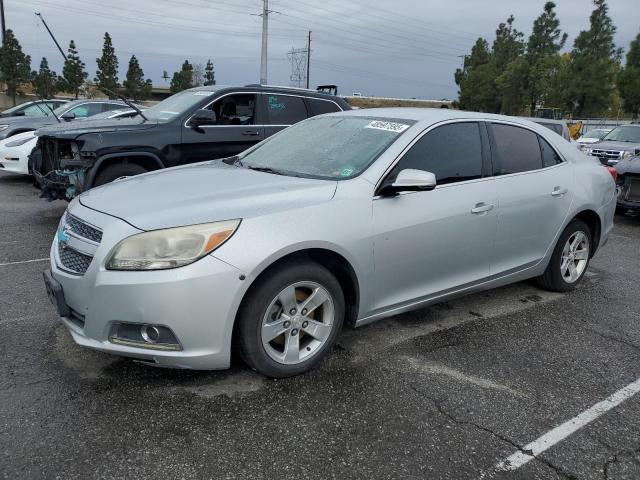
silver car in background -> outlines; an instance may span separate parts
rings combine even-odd
[[[84,193],[69,204],[51,248],[51,270],[44,273],[47,290],[76,343],[156,365],[197,369],[228,368],[233,343],[250,367],[272,378],[300,374],[315,365],[330,349],[344,324],[357,326],[446,299],[535,277],[545,288],[568,292],[581,280],[593,255],[605,242],[612,227],[616,201],[614,181],[606,169],[547,128],[519,118],[437,109],[394,109],[355,110],[313,118],[288,128],[234,158],[173,168],[129,178]]]

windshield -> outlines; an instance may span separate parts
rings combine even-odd
[[[601,129],[593,129],[585,133],[584,138],[588,138],[601,139],[611,130]]]
[[[604,137],[603,140],[636,143],[640,143],[640,127],[636,126],[620,126],[615,128]]]
[[[189,90],[175,94],[168,98],[144,111],[144,115],[150,119],[160,121],[169,121],[188,112],[194,106],[205,98],[214,94],[214,91],[206,90],[187,91]]]
[[[408,120],[399,120],[379,119],[368,117],[352,117],[330,116],[309,119],[288,128],[240,156],[238,164],[247,168],[262,169],[286,175],[323,179],[345,179],[352,178],[360,174],[408,128],[416,122]]]
[[[19,104],[1,112],[1,113],[6,114],[10,114],[25,108],[25,105],[23,104]],[[46,111],[46,107],[44,107],[45,109]]]

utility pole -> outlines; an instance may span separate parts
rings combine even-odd
[[[41,14],[42,13],[36,12],[35,11],[35,15],[39,17],[57,47],[60,52],[62,56],[64,61],[66,61],[66,56],[64,52],[49,28]]]
[[[4,45],[6,28],[5,22],[5,18],[4,1],[0,0],[0,9],[1,19],[2,39],[2,45]]]
[[[260,79],[260,85],[267,85],[267,74],[268,36],[268,16],[270,12],[268,8],[268,0],[263,0],[262,25],[262,39],[261,56]]]
[[[312,31],[309,31],[308,34],[307,54],[306,77],[306,88],[309,89],[310,87],[310,69],[311,47],[311,37]]]

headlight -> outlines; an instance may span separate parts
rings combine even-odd
[[[123,240],[114,247],[107,261],[106,268],[110,270],[158,270],[175,268],[190,264],[210,253],[220,246],[233,235],[240,223],[238,219],[205,224],[151,231],[134,235]]]
[[[624,160],[627,160],[632,158],[638,154],[634,151],[625,151],[622,156],[623,161]]]
[[[587,155],[591,155],[593,150],[594,149],[587,147],[585,147],[581,150]]]
[[[10,126],[8,125],[0,125],[0,131],[7,129]]]
[[[32,136],[30,137],[24,138],[17,140],[12,141],[7,143],[5,146],[8,147],[15,147],[20,146],[28,142],[33,140],[35,138]]]

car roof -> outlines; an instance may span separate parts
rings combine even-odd
[[[399,107],[391,108],[377,108],[352,110],[330,114],[340,116],[373,117],[385,119],[406,120],[412,120],[418,122],[436,123],[441,121],[469,119],[470,120],[499,120],[512,122],[530,126],[531,122],[529,119],[518,117],[478,112],[472,112],[460,110],[437,108]]]
[[[200,86],[189,89],[188,91],[202,91],[221,92],[225,90],[231,90],[239,92],[247,91],[248,92],[263,92],[285,93],[309,97],[344,101],[341,97],[325,93],[319,92],[315,90],[302,88],[271,85],[250,84],[242,86],[222,85]]]
[[[126,104],[120,100],[102,99],[77,99],[79,100],[74,100],[66,103],[65,106],[71,107],[79,104],[94,103],[113,103],[121,105],[126,107]]]

